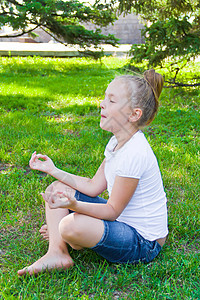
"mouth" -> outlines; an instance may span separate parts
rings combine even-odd
[[[101,118],[105,118],[107,117],[102,114],[101,115]]]

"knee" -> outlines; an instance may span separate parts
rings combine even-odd
[[[60,221],[59,226],[59,232],[62,238],[65,240],[65,238],[67,234],[67,233],[69,230],[70,224],[67,219],[68,216],[65,217]]]
[[[59,181],[55,181],[53,182],[46,188],[45,193],[48,193],[46,194],[51,193],[53,192],[51,191],[53,191],[58,187]]]
[[[55,186],[57,181],[52,183],[46,188],[45,193],[46,195],[50,195],[53,191],[54,190],[54,186]]]
[[[64,191],[68,193],[70,195],[74,196],[75,194],[75,190],[69,186],[59,181],[55,181],[49,185],[45,191],[45,194],[48,196],[55,192],[64,192]]]
[[[79,239],[81,235],[82,234],[81,229],[77,224],[74,219],[74,213],[71,214],[65,217],[60,221],[59,226],[59,231],[61,236],[64,241],[70,244],[76,243]]]

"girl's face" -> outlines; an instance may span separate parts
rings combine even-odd
[[[126,130],[128,126],[130,126],[129,120],[129,116],[133,113],[132,112],[130,105],[130,101],[128,99],[125,85],[121,80],[117,80],[115,79],[109,84],[107,90],[106,88],[105,97],[103,101],[102,101],[100,105],[101,109],[101,114],[100,127],[104,130],[112,132],[114,134],[118,133],[120,131]]]

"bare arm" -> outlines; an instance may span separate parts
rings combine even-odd
[[[105,159],[104,160],[97,171],[95,175],[92,179],[75,175],[72,174],[61,170],[56,167],[53,162],[48,156],[40,154],[36,154],[36,152],[34,152],[30,160],[29,164],[32,169],[35,169],[40,171],[45,172],[50,175],[67,185],[68,185],[73,188],[78,190],[83,193],[89,196],[94,197],[100,194],[106,189],[107,185],[104,173]]]
[[[52,172],[48,173],[50,175],[62,182],[79,191],[91,197],[95,197],[103,192],[107,188],[107,184],[104,173],[105,160],[104,160],[97,171],[95,175],[92,179],[75,175],[61,170],[55,167]]]
[[[53,199],[53,203],[49,203],[50,207],[53,208],[62,207],[66,207],[75,211],[82,214],[89,215],[89,216],[101,219],[113,221],[120,215],[129,202],[136,189],[139,180],[134,178],[130,178],[117,176],[116,177],[110,198],[106,204],[87,203],[78,201],[74,198],[70,198],[66,193],[60,196],[55,196]]]

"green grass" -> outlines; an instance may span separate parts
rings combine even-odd
[[[28,162],[33,151],[45,153],[50,156],[58,167],[73,173],[92,177],[103,159],[104,149],[110,137],[110,133],[104,132],[99,128],[99,103],[109,82],[117,75],[121,73],[126,60],[117,58],[104,58],[101,63],[84,59],[55,59],[34,57],[32,58],[0,58],[0,211],[1,215],[0,222],[0,296],[4,299],[199,299],[198,256],[198,231],[199,169],[199,104],[200,90],[194,88],[164,89],[161,98],[161,106],[157,117],[151,125],[145,129],[145,133],[158,159],[168,200],[169,222],[169,237],[160,255],[150,264],[138,266],[111,264],[89,250],[77,251],[70,249],[75,265],[73,269],[41,274],[36,277],[17,278],[17,270],[31,263],[44,254],[48,244],[41,239],[38,230],[44,222],[44,205],[40,194],[54,179],[40,172],[30,170]],[[200,63],[196,63],[196,74],[200,75]],[[188,68],[183,71],[182,76],[188,72]]]

